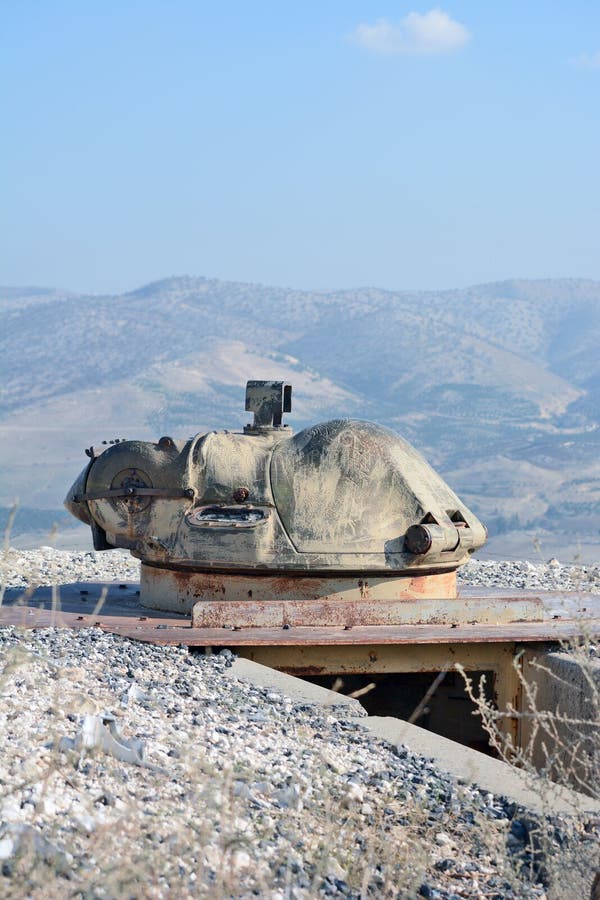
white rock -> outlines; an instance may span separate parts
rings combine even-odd
[[[18,823],[23,821],[26,817],[25,810],[21,809],[20,803],[16,796],[10,794],[3,802],[1,808],[1,818],[7,822],[12,823]]]
[[[220,848],[214,845],[210,845],[204,848],[204,856],[207,864],[214,870],[218,871],[223,861],[223,854]]]
[[[447,834],[443,832],[438,832],[435,836],[435,841],[438,846],[446,846],[450,847],[455,845],[455,843],[451,837]]]
[[[338,760],[331,755],[327,755],[323,754],[323,761],[337,774],[345,774],[349,769]]]
[[[139,685],[134,682],[129,688],[126,695],[127,696],[127,700],[132,701],[143,702],[148,700],[147,696],[145,692],[141,689]]]
[[[327,874],[332,877],[338,879],[342,880],[346,880],[347,877],[347,873],[336,859],[331,856],[328,861],[327,870]]]
[[[231,857],[231,865],[236,869],[248,868],[252,864],[252,860],[250,856],[247,852],[240,850],[235,850]]]
[[[54,816],[58,811],[58,806],[51,797],[45,797],[41,802],[41,810],[45,815],[50,816]]]
[[[6,860],[10,858],[13,854],[15,849],[15,842],[13,838],[9,836],[0,839],[0,860]]]
[[[73,816],[73,820],[80,831],[90,834],[96,830],[96,823],[95,818],[85,813],[80,813]]]
[[[353,782],[347,784],[345,790],[344,799],[345,805],[357,803],[362,803],[364,799],[364,790],[362,786]]]
[[[276,804],[281,808],[289,808],[298,810],[302,809],[303,804],[300,795],[300,791],[298,785],[294,784],[289,786],[282,788],[275,793],[273,799]]]

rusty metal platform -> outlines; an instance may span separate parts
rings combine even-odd
[[[0,607],[0,624],[27,628],[67,627],[76,629],[94,627],[131,639],[159,645],[176,645],[208,649],[232,648],[237,654],[297,676],[382,673],[438,672],[460,666],[466,671],[491,672],[496,706],[503,714],[501,728],[515,747],[521,742],[522,650],[528,646],[542,649],[559,641],[600,638],[600,596],[581,592],[543,592],[462,587],[458,597],[425,600],[422,613],[428,622],[389,624],[398,613],[398,599],[380,602],[380,608],[368,601],[362,611],[371,624],[350,624],[345,606],[335,601],[336,615],[346,615],[346,624],[289,624],[302,620],[302,603],[283,604],[273,601],[273,607],[263,602],[232,603],[230,616],[241,625],[214,627],[216,622],[226,623],[229,602],[202,601],[194,613],[194,622],[206,622],[202,627],[192,627],[192,617],[148,610],[140,605],[138,584],[92,582],[63,585],[58,588],[40,587],[24,594],[22,590],[7,589]],[[311,602],[311,622],[330,622],[330,613]],[[350,602],[346,609],[361,613],[360,603]],[[416,607],[409,600],[405,610],[414,617]]]
[[[139,604],[138,584],[87,582],[64,585],[54,588],[43,586],[29,592],[14,588],[6,590],[0,612],[0,625],[13,625],[26,628],[62,627],[81,628],[95,626],[125,637],[158,644],[184,644],[190,646],[248,647],[253,646],[291,646],[441,644],[562,641],[584,634],[591,637],[600,635],[600,595],[578,592],[514,590],[507,594],[496,588],[462,587],[458,598],[451,602],[471,612],[470,621],[393,624],[382,614],[381,624],[312,625],[286,624],[275,626],[267,624],[252,625],[252,601],[247,601],[243,625],[193,627],[189,616],[147,610]],[[256,622],[265,621],[264,604],[257,604]],[[230,604],[223,602],[221,606],[224,614]],[[479,610],[487,610],[486,616],[478,616]],[[398,601],[389,601],[395,609]],[[216,617],[224,622],[225,615]]]

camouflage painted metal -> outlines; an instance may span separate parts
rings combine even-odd
[[[372,577],[383,579],[388,600],[405,590],[404,579],[453,572],[486,540],[485,528],[411,445],[387,428],[368,422],[340,418],[304,429],[295,436],[281,419],[291,408],[291,386],[281,382],[252,381],[247,384],[246,409],[254,413],[254,421],[241,432],[213,431],[181,442],[166,436],[157,442],[123,441],[87,451],[90,461],[69,492],[64,505],[78,518],[91,526],[96,548],[125,547],[150,567],[192,574],[303,576],[307,578],[350,578],[355,585]],[[440,580],[427,595],[455,596],[454,582]],[[229,596],[228,579],[224,579],[224,600]],[[330,591],[326,584],[316,596],[327,596]]]

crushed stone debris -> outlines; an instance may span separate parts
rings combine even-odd
[[[63,584],[75,581],[95,581],[100,580],[130,582],[139,581],[139,562],[125,550],[67,552],[56,550],[50,547],[41,547],[34,550],[5,549],[0,555],[0,577],[5,587],[24,587],[52,584]],[[600,593],[600,564],[594,565],[562,564],[553,558],[546,562],[534,563],[527,561],[491,561],[472,559],[458,570],[458,584],[550,590],[577,590]]]
[[[583,591],[593,593],[600,593],[600,564],[590,565],[562,564],[553,558],[545,563],[532,563],[528,561],[489,561],[474,559],[458,570],[458,583],[491,587],[573,591]]]

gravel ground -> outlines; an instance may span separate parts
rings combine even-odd
[[[43,546],[35,550],[17,550],[13,548],[4,551],[0,560],[0,577],[4,587],[27,587],[31,585],[63,584],[81,581],[110,581],[114,580],[134,582],[139,581],[139,571],[140,563],[125,550],[66,552]]]
[[[423,759],[371,737],[358,718],[291,700],[231,677],[229,651],[213,657],[126,641],[94,629],[77,632],[54,629],[24,633],[5,627],[0,630],[0,894],[17,897],[264,897],[297,900],[319,897],[466,897],[489,898],[582,896],[549,888],[559,870],[571,885],[593,865],[598,851],[592,824],[582,820],[538,819],[501,798],[452,781]],[[138,564],[122,551],[69,554],[42,547],[36,551],[10,551],[3,556],[3,584],[21,586],[89,580],[136,581]],[[469,565],[460,580],[471,584],[600,590],[600,568],[480,562]],[[123,737],[144,743],[143,765],[127,762],[101,750],[67,749],[61,738],[76,739],[87,717],[112,714]]]
[[[0,562],[0,576],[5,587],[26,587],[31,584],[59,584],[77,581],[111,580],[130,581],[139,581],[139,562],[125,550],[68,552],[56,550],[50,547],[42,547],[35,550],[16,550],[11,548],[3,553]],[[494,562],[474,559],[458,571],[458,582],[464,584],[488,586],[553,590],[582,590],[600,593],[600,564],[587,566],[565,565],[553,559],[546,563],[535,564],[525,561],[512,561]]]
[[[458,571],[458,583],[494,587],[573,591],[583,591],[600,594],[600,562],[595,565],[566,565],[560,563],[554,558],[545,563],[534,564],[527,561],[504,561],[496,562],[473,559]]]

